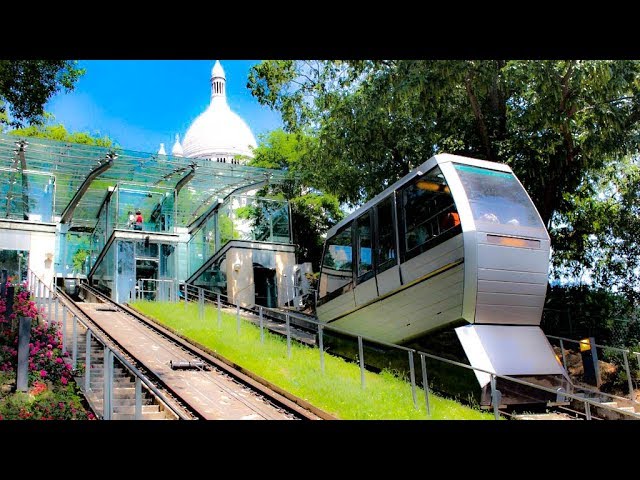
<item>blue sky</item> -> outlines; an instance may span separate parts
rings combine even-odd
[[[215,60],[106,60],[80,61],[79,66],[86,69],[86,73],[78,81],[74,90],[69,93],[60,92],[48,102],[44,109],[55,116],[54,124],[61,123],[71,132],[81,131],[112,137],[122,148],[147,152],[156,152],[161,142],[165,143],[165,148],[169,153],[176,133],[182,138],[195,118],[207,108],[210,98],[210,73]],[[282,125],[279,113],[261,106],[246,87],[249,69],[260,60],[224,60],[220,61],[225,71],[227,82],[227,96],[230,107],[246,121],[259,143],[259,135],[278,128]]]

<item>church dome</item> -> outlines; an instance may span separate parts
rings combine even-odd
[[[207,109],[195,119],[183,139],[182,146],[184,156],[192,158],[208,158],[214,160],[219,160],[231,163],[234,156],[239,155],[254,157],[251,148],[256,148],[256,141],[248,125],[228,106],[226,96],[226,80],[224,70],[217,60],[211,72],[211,83],[212,87],[211,102]]]

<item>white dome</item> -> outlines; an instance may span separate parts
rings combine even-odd
[[[245,122],[225,104],[220,106],[213,102],[204,112],[198,116],[188,130],[182,143],[184,156],[192,158],[213,158],[221,156],[245,155],[253,157],[253,153],[249,147],[255,148],[257,144],[251,131]]]
[[[230,163],[233,156],[238,155],[253,157],[252,149],[257,146],[255,139],[249,127],[227,104],[224,71],[217,61],[212,70],[211,84],[212,84],[211,102],[208,108],[197,117],[185,134],[182,144],[184,156],[191,158],[207,158],[212,159],[223,158]]]

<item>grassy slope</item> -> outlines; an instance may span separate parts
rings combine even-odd
[[[365,372],[365,390],[361,386],[359,366],[325,353],[325,374],[320,371],[319,350],[292,342],[292,357],[287,359],[286,338],[265,331],[265,342],[261,345],[259,327],[242,320],[240,336],[236,334],[236,317],[223,312],[221,326],[218,330],[217,311],[213,306],[205,308],[205,319],[198,319],[197,304],[189,304],[187,309],[181,304],[139,301],[132,304],[133,307],[243,367],[342,419],[490,419],[494,416],[462,405],[454,401],[430,394],[431,417],[427,416],[423,390],[417,388],[418,410],[414,407],[410,384],[386,372],[379,374]]]

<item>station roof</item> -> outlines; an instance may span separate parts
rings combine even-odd
[[[79,200],[71,221],[70,226],[91,228],[95,225],[100,208],[108,192],[108,187],[121,183],[137,183],[142,189],[175,188],[178,182],[195,167],[195,175],[180,192],[190,191],[189,202],[178,201],[177,226],[186,226],[207,210],[209,206],[219,198],[223,198],[234,190],[264,181],[279,183],[285,179],[286,172],[282,171],[235,164],[213,162],[209,160],[178,157],[133,151],[115,147],[109,148],[53,141],[40,138],[0,135],[0,193],[15,197],[21,195],[22,182],[15,181],[22,174],[23,166],[18,155],[18,141],[27,140],[24,156],[27,175],[34,188],[45,188],[41,180],[55,175],[55,187],[54,216],[60,217],[87,177],[94,169],[107,162],[107,156],[116,153],[112,166],[95,178]],[[13,218],[17,212],[11,212],[10,202],[0,200],[0,218]]]

